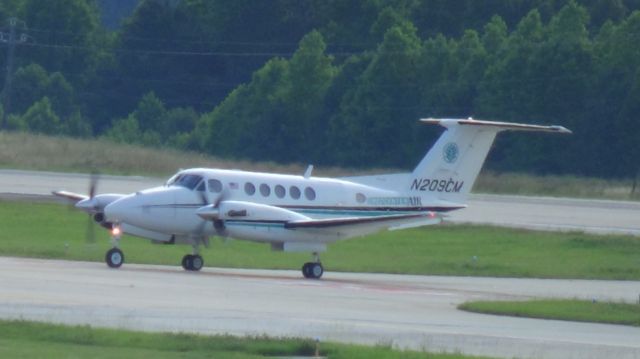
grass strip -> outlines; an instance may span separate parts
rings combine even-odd
[[[535,318],[574,321],[616,324],[635,326],[640,326],[640,304],[635,304],[608,302],[593,301],[573,299],[569,300],[563,299],[545,299],[541,300],[517,301],[477,301],[464,303],[458,306],[459,309],[472,312],[510,316]]]
[[[479,276],[640,280],[640,264],[637,253],[640,253],[640,238],[628,236],[609,236],[578,233],[560,233],[501,228],[487,226],[440,225],[398,231],[386,232],[336,243],[330,246],[328,252],[321,254],[327,271]],[[0,255],[104,262],[104,253],[110,248],[109,233],[96,225],[96,243],[87,243],[85,235],[89,219],[87,215],[58,204],[0,201]],[[211,247],[202,251],[206,266],[241,268],[286,269],[300,270],[301,264],[309,260],[309,254],[272,252],[268,245],[236,240],[225,241],[211,240]],[[148,241],[124,235],[121,244],[127,263],[163,264],[179,266],[182,256],[190,251],[190,246],[153,245]]]
[[[69,326],[26,321],[0,320],[0,357],[5,358],[159,358],[253,358],[299,356],[314,356],[316,348],[315,340],[307,339],[252,337],[236,337],[228,335],[210,336],[187,334],[156,333],[96,328],[88,326]],[[333,358],[402,358],[463,359],[472,357],[453,354],[434,354],[409,351],[402,351],[383,346],[368,347],[364,346],[322,342],[319,347],[321,355]]]

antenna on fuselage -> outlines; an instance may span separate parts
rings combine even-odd
[[[314,168],[314,166],[309,164],[306,170],[303,175],[305,179],[309,179],[311,175]]]

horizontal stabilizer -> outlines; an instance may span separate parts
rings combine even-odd
[[[438,124],[447,128],[454,124],[464,126],[478,126],[492,128],[500,131],[507,130],[530,131],[565,133],[569,134],[573,132],[563,126],[553,125],[547,126],[515,123],[492,121],[475,120],[471,118],[465,119],[437,119],[429,118],[427,119],[420,119],[421,122],[429,124]]]

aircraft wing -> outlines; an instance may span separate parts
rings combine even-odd
[[[89,198],[89,196],[84,195],[66,191],[62,190],[58,190],[60,191],[52,191],[52,194],[61,197],[77,202],[84,200]]]
[[[354,226],[364,224],[378,223],[383,224],[388,228],[400,227],[405,228],[406,224],[414,223],[418,226],[440,223],[441,217],[437,216],[434,212],[422,212],[420,213],[385,215],[378,216],[356,217],[331,218],[321,219],[309,219],[290,221],[284,224],[285,228],[289,229],[308,228],[324,228],[348,226]]]
[[[92,214],[103,211],[106,206],[116,200],[126,196],[122,194],[102,194],[91,197],[89,196],[62,190],[57,191],[52,191],[52,194],[66,199],[72,202],[76,208]]]

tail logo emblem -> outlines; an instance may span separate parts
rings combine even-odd
[[[459,155],[459,151],[458,147],[456,143],[450,142],[445,145],[443,151],[443,157],[444,161],[451,164],[455,162],[457,159]]]

